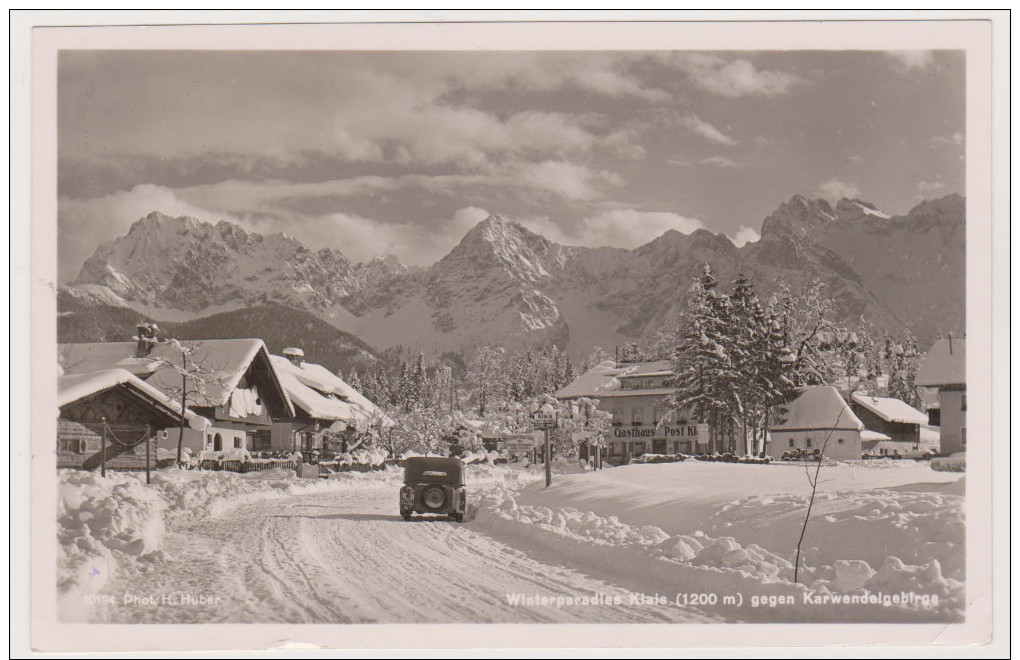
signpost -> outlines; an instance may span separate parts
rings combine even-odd
[[[709,430],[709,425],[705,423],[699,423],[697,426],[697,443],[700,445],[708,445],[710,441]]]
[[[507,437],[505,441],[505,448],[508,454],[527,454],[532,452],[535,447],[535,439],[529,434],[525,435],[515,435]]]
[[[547,404],[534,413],[533,421],[536,430],[543,430],[545,434],[544,439],[544,456],[546,479],[546,487],[551,486],[551,430],[556,427],[556,412],[551,405]]]

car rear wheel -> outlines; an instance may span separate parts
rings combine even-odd
[[[410,511],[401,511],[400,514],[404,521],[410,521],[410,520],[412,516],[412,512]]]
[[[421,496],[422,502],[426,508],[432,511],[439,511],[446,503],[447,499],[446,490],[439,486],[430,486],[423,491]]]

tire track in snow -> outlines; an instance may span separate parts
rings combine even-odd
[[[390,487],[341,492],[302,494],[291,498],[247,503],[222,516],[170,527],[167,545],[174,559],[147,573],[125,573],[107,590],[157,591],[183,588],[220,595],[222,604],[214,608],[113,608],[105,612],[105,621],[346,623],[393,622],[648,622],[704,620],[700,615],[670,606],[629,606],[627,590],[567,568],[542,563],[465,525],[441,520],[403,522],[396,513],[396,492]],[[530,596],[620,596],[624,606],[528,607],[511,605],[508,594]]]

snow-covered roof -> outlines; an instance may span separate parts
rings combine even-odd
[[[934,387],[966,384],[966,347],[965,340],[955,338],[937,340],[922,361],[915,379],[916,385]]]
[[[777,431],[828,430],[848,430],[863,431],[864,425],[835,388],[830,386],[812,386],[804,389],[800,395],[787,406],[788,411],[784,423],[772,425],[770,430]]]
[[[887,422],[924,425],[928,423],[928,416],[912,407],[901,400],[894,398],[868,396],[861,394],[853,394],[852,400]]]
[[[636,389],[623,389],[620,378],[669,376],[673,374],[671,362],[665,361],[655,361],[639,363],[617,363],[612,360],[607,360],[589,370],[555,393],[556,397],[561,399],[583,397],[599,398],[613,396],[663,395],[673,393],[673,388]]]
[[[623,374],[617,377],[621,379],[626,379],[648,377],[669,377],[675,373],[671,370],[660,370],[658,371],[653,371],[637,373]]]
[[[892,440],[890,436],[878,432],[865,429],[860,432],[860,437],[862,442],[874,442],[887,441]]]
[[[293,402],[312,417],[317,419],[346,422],[361,428],[372,424],[390,426],[395,423],[378,407],[338,376],[321,365],[303,362],[298,366],[285,357],[272,355],[271,360],[285,390]]]
[[[147,383],[168,395],[179,390],[181,385],[181,376],[178,370],[181,359],[175,340],[157,342],[145,357],[136,357],[136,342],[114,342],[71,344],[61,344],[58,351],[60,364],[66,374],[78,374],[113,368],[123,369],[143,379]],[[258,354],[263,351],[269,363],[269,354],[262,339],[209,339],[192,342],[181,342],[192,351],[187,357],[190,364],[201,364],[206,371],[203,394],[194,393],[201,399],[191,402],[193,406],[212,407],[224,405]],[[270,378],[277,381],[286,412],[293,416],[293,407],[274,370],[269,368]]]
[[[165,414],[176,420],[181,421],[180,404],[168,398],[159,390],[124,369],[108,369],[88,373],[62,374],[58,376],[57,398],[58,406],[63,407],[90,396],[122,385],[134,390],[148,399]],[[209,424],[201,417],[186,408],[183,419],[193,426],[198,425],[203,426]]]

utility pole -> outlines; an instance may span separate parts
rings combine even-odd
[[[103,429],[101,444],[101,476],[105,478],[106,474],[105,460],[106,448],[106,433],[107,427],[106,420],[105,416],[102,417]]]
[[[551,430],[547,427],[544,432],[545,434],[544,458],[545,464],[545,480],[547,489],[551,484]]]

